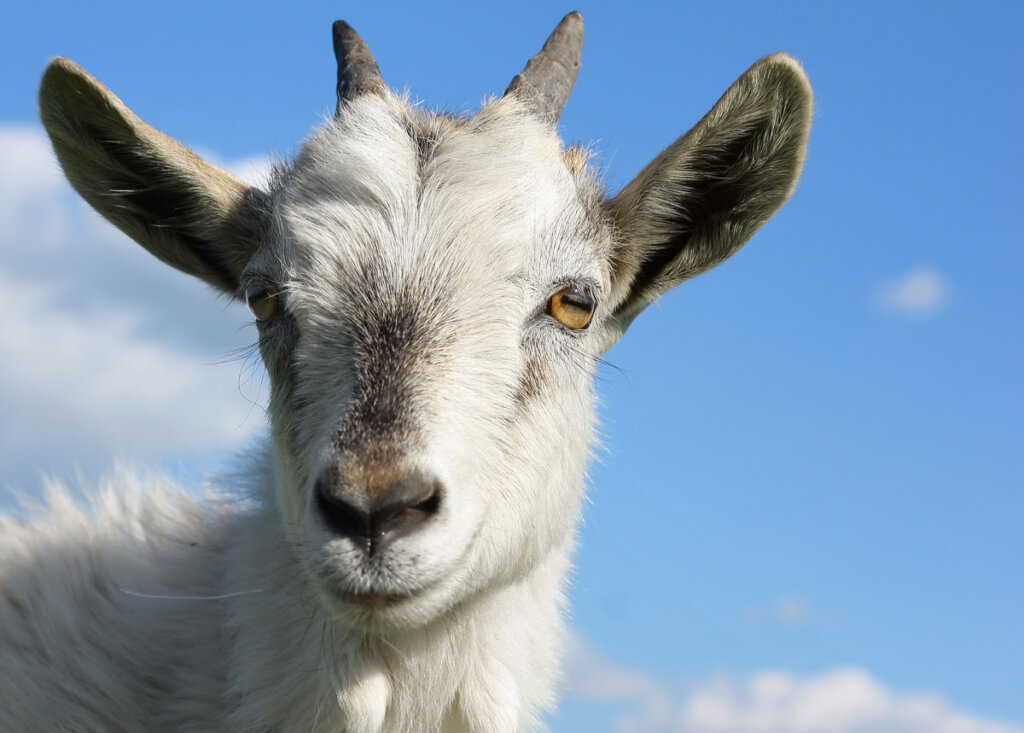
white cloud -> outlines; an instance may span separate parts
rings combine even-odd
[[[6,325],[0,330],[0,404],[4,405],[5,418],[0,424],[0,461],[7,469],[27,459],[42,466],[64,467],[69,456],[85,462],[95,453],[165,459],[180,453],[234,445],[251,436],[262,423],[262,410],[253,407],[239,391],[240,363],[205,364],[201,354],[179,350],[139,331],[138,319],[120,309],[95,309],[77,314],[59,306],[58,291],[37,282],[16,281],[0,271],[0,308]]]
[[[764,671],[739,679],[721,675],[686,687],[674,688],[644,672],[616,665],[577,637],[570,645],[567,674],[570,696],[581,701],[619,704],[623,710],[611,728],[620,733],[1024,733],[1024,726],[991,722],[957,710],[939,695],[927,693],[903,693],[890,690],[864,670],[856,667],[832,669],[810,677],[783,671]]]
[[[919,267],[912,270],[900,278],[883,285],[876,293],[876,304],[885,311],[896,314],[914,316],[925,316],[937,314],[946,306],[950,298],[950,288],[945,278],[935,268]]]
[[[697,686],[680,704],[673,727],[645,729],[693,733],[1020,733],[1024,728],[985,721],[957,711],[937,694],[897,693],[886,688],[861,668],[839,668],[809,678],[779,671],[762,672],[740,681],[720,679]]]
[[[263,428],[263,409],[251,403],[263,399],[259,387],[265,377],[257,358],[245,365],[226,356],[254,341],[253,331],[241,328],[249,319],[242,306],[218,300],[206,286],[163,265],[89,209],[65,183],[44,133],[37,127],[0,125],[0,309],[4,321],[0,336],[0,486],[20,484],[30,489],[36,482],[37,469],[66,474],[76,466],[100,472],[109,469],[115,456],[164,462],[193,452],[208,455],[239,446]],[[265,178],[266,160],[255,158],[226,164],[247,177]]]

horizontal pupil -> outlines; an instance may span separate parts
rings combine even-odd
[[[575,293],[563,293],[560,297],[560,304],[564,306],[568,306],[582,311],[589,312],[593,309],[594,304],[592,299],[582,294],[573,292]]]

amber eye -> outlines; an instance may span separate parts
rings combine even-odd
[[[596,299],[588,292],[572,288],[567,288],[555,294],[549,299],[547,313],[571,330],[579,330],[587,328],[591,321],[596,305]]]
[[[276,313],[279,299],[278,294],[272,286],[263,283],[247,286],[245,293],[246,303],[257,321],[266,321]]]

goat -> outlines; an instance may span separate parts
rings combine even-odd
[[[98,81],[68,59],[53,60],[40,83],[41,117],[69,181],[97,211],[162,261],[248,303],[258,328],[260,353],[270,377],[269,437],[223,495],[198,499],[168,483],[118,476],[88,510],[60,495],[39,523],[4,521],[0,535],[0,727],[14,731],[323,731],[519,731],[540,725],[555,701],[564,628],[565,590],[593,442],[595,363],[645,307],[667,290],[729,258],[789,198],[803,165],[812,107],[810,86],[798,63],[782,53],[762,59],[741,76],[698,124],[661,153],[615,197],[607,198],[583,148],[563,146],[555,128],[580,66],[582,17],[570,13],[502,95],[465,118],[430,112],[387,89],[367,44],[342,20],[333,28],[338,70],[336,114],[312,133],[293,161],[279,165],[265,191],[247,185],[145,123]]]

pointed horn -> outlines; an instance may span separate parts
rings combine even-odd
[[[344,101],[352,99],[366,93],[380,91],[385,87],[379,67],[366,43],[347,22],[338,19],[333,26],[333,44],[338,66],[337,96],[339,109]]]
[[[513,79],[504,95],[514,94],[532,108],[536,115],[556,125],[571,93],[579,71],[583,38],[583,18],[579,12],[572,12],[562,20],[547,40],[542,50],[530,60],[524,70]]]

